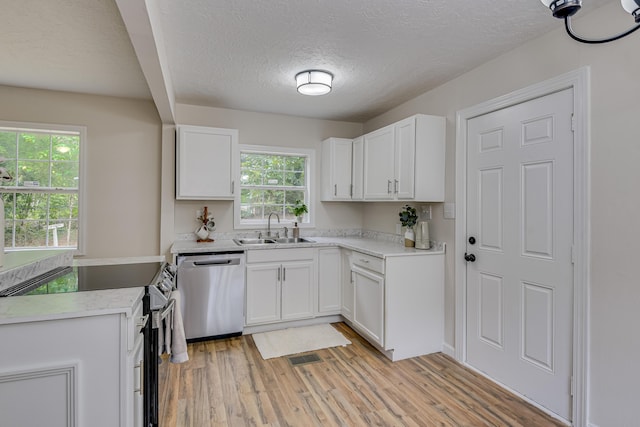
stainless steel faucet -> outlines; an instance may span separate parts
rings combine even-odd
[[[277,219],[278,219],[278,223],[280,223],[280,219],[278,213],[274,212],[271,212],[268,217],[268,222],[267,237],[271,237],[270,225],[271,217],[272,215],[276,215]]]

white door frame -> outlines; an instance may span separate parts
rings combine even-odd
[[[574,240],[573,254],[574,260],[573,337],[573,395],[572,424],[579,427],[587,425],[588,407],[588,352],[590,265],[590,110],[590,67],[583,67],[576,70],[477,105],[458,111],[456,117],[456,197],[455,258],[455,357],[460,362],[466,365],[466,290],[467,286],[465,252],[467,232],[466,228],[467,218],[466,195],[467,143],[467,121],[475,117],[572,87],[574,94]]]

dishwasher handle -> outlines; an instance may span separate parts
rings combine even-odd
[[[217,267],[238,266],[242,265],[242,259],[243,258],[239,257],[203,258],[192,260],[186,257],[183,262],[178,262],[179,267],[190,269],[195,268],[208,267],[213,268]]]
[[[226,265],[238,265],[239,263],[239,259],[226,259],[222,260],[215,260],[195,261],[193,262],[193,266],[205,266]]]

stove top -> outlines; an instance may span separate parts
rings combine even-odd
[[[0,296],[49,294],[87,291],[145,286],[151,283],[163,264],[159,262],[149,262],[147,263],[119,264],[86,266],[62,267],[51,271],[22,284],[17,285],[2,292]]]

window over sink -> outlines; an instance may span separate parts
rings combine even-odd
[[[311,166],[313,162],[313,150],[294,148],[263,146],[251,146],[245,145],[240,147],[240,165],[239,169],[240,177],[240,190],[237,197],[234,212],[236,228],[253,228],[266,226],[270,213],[277,213],[282,223],[293,224],[297,219],[291,210],[298,200],[304,203],[309,207],[309,212],[303,216],[301,225],[312,225],[311,192],[310,186]],[[276,217],[272,216],[271,226],[278,227]]]
[[[6,250],[63,248],[70,249],[80,249],[81,223],[81,153],[86,131],[83,127],[0,122],[0,158],[4,159],[0,166],[5,168],[13,179],[0,183],[0,194],[5,206],[5,246]]]

